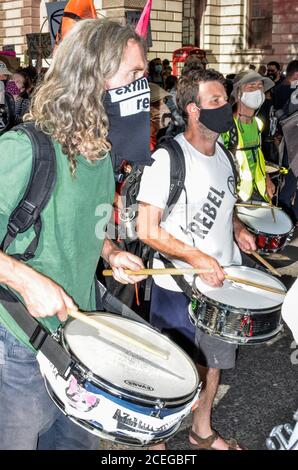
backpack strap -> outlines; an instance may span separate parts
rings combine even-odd
[[[170,159],[170,188],[167,206],[169,210],[166,216],[168,216],[171,212],[178,200],[182,192],[185,188],[186,167],[184,154],[180,145],[173,137],[166,137],[162,138],[158,144],[156,149],[164,149],[168,152]]]
[[[34,257],[38,244],[42,226],[40,214],[48,202],[53,191],[56,181],[56,159],[54,147],[50,138],[43,132],[37,129],[34,123],[33,122],[15,126],[12,130],[24,132],[30,140],[32,147],[32,166],[30,178],[25,192],[22,198],[10,216],[7,227],[7,232],[1,244],[0,248],[4,253],[16,237],[18,233],[25,233],[33,224],[35,232],[35,237],[23,254],[13,254],[15,258],[26,261]]]
[[[239,173],[238,168],[238,163],[235,156],[234,156],[232,152],[225,147],[225,145],[218,141],[219,142],[217,142],[223,151],[228,159],[232,169],[235,183],[235,187],[236,189],[240,181]]]
[[[4,104],[0,104],[0,135],[1,135],[11,129],[15,124],[15,102],[13,97],[10,93],[5,91],[4,96]]]
[[[51,335],[42,325],[29,314],[25,306],[15,294],[10,290],[0,285],[0,302],[9,313],[21,329],[25,332],[29,339],[30,344],[34,347],[35,350],[40,351],[52,362],[57,369],[59,374],[65,377],[67,377],[73,362],[71,357],[68,353]]]
[[[234,118],[233,120],[233,124],[231,128],[228,132],[229,137],[228,144],[228,149],[235,155],[237,150],[239,141],[238,134],[238,130]]]
[[[178,200],[183,190],[186,192],[185,185],[186,169],[184,153],[180,145],[173,137],[165,136],[159,142],[156,149],[162,148],[168,151],[170,159],[170,189],[167,204],[168,210],[163,220],[170,214]],[[173,277],[180,289],[189,297],[191,297],[192,290],[182,275]],[[159,253],[160,258],[166,267],[176,268],[175,267],[172,262]]]

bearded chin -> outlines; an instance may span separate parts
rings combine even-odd
[[[217,133],[213,131],[208,128],[203,124],[199,121],[198,122],[198,126],[201,133],[206,139],[215,141],[218,139],[219,133]]]

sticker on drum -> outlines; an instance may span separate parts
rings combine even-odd
[[[191,359],[173,342],[149,326],[120,316],[106,313],[97,313],[90,316],[94,321],[98,321],[100,331],[100,319],[128,336],[120,339],[110,331],[99,332],[92,326],[75,319],[69,320],[61,333],[60,342],[70,355],[74,364],[67,379],[59,376],[55,368],[40,351],[37,356],[48,393],[59,409],[77,424],[94,434],[103,438],[129,445],[146,445],[167,439],[177,431],[184,417],[188,415],[196,404],[199,391],[199,380],[196,368]],[[142,349],[142,340],[152,344],[152,350]],[[156,355],[153,348],[168,352],[166,355]],[[139,345],[130,341],[131,334],[139,340]]]
[[[263,233],[273,235],[284,235],[290,233],[293,228],[292,222],[289,216],[285,212],[280,209],[270,208],[269,204],[262,203],[264,206],[264,208],[258,207],[247,207],[237,206],[236,211],[238,217],[247,227],[251,228],[254,233]],[[253,204],[261,204],[257,202],[253,202]],[[274,219],[273,217],[272,210],[274,213]]]

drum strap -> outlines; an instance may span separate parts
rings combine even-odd
[[[128,319],[130,319],[149,326],[149,323],[144,320],[144,319],[114,296],[107,290],[105,286],[96,279],[95,289],[96,295],[96,308],[100,310],[105,310],[105,311],[120,315]]]
[[[39,322],[29,315],[27,310],[18,297],[10,290],[0,286],[0,299],[1,303],[10,314],[19,327],[25,332],[29,339],[29,341],[36,351],[41,351],[56,368],[59,374],[64,377],[68,376],[72,364],[72,360],[69,354],[64,349],[51,335]]]
[[[177,284],[178,286],[189,299],[193,298],[192,297],[192,289],[183,276],[179,276],[173,276],[173,278]],[[162,255],[159,252],[159,257],[164,264],[166,268],[175,268],[176,266]]]

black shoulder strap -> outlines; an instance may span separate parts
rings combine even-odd
[[[5,252],[18,233],[23,233],[33,225],[36,235],[34,239],[23,254],[15,254],[14,256],[25,261],[34,257],[35,252],[37,247],[41,230],[41,221],[40,214],[48,202],[53,191],[56,181],[56,158],[53,144],[50,138],[43,132],[37,129],[34,123],[25,123],[13,128],[14,131],[23,131],[29,138],[32,145],[32,166],[30,178],[25,192],[22,198],[10,216],[8,221],[7,232],[1,244],[0,249]]]
[[[72,358],[67,352],[50,334],[41,324],[30,315],[24,305],[13,292],[5,288],[0,285],[0,302],[9,313],[21,329],[25,332],[29,339],[31,345],[38,351],[40,350],[54,365],[57,369],[59,374],[64,377],[68,376],[72,363]]]
[[[11,129],[15,124],[15,102],[13,97],[9,92],[5,92],[5,102],[4,104],[0,104],[0,135],[1,135]]]
[[[158,144],[156,149],[162,148],[168,151],[170,158],[170,190],[168,199],[167,203],[168,211],[167,216],[169,214],[177,202],[180,196],[183,189],[185,189],[185,182],[186,170],[185,159],[184,154],[180,145],[174,138],[165,136],[166,137],[162,138]]]
[[[233,124],[229,132],[229,138],[228,149],[233,153],[231,154],[235,155],[238,147],[239,138],[238,137],[238,130],[235,122],[233,119]]]
[[[240,177],[239,176],[238,163],[236,159],[236,158],[231,151],[226,148],[224,144],[218,141],[218,143],[221,148],[224,152],[228,159],[232,169],[235,183],[235,188],[237,188],[239,181]]]

